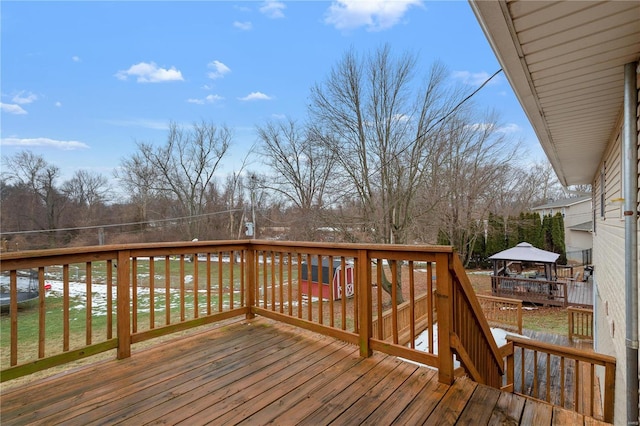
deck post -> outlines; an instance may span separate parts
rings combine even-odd
[[[452,286],[452,277],[450,271],[451,253],[438,253],[436,256],[436,288],[438,324],[438,334],[439,382],[449,385],[453,383],[454,378],[453,357],[450,342],[450,335],[452,331],[453,309]]]
[[[247,308],[246,319],[251,319],[255,317],[254,309],[255,305],[255,286],[256,282],[255,271],[255,263],[256,261],[255,250],[252,245],[246,252],[245,265],[244,263],[245,273],[245,282],[241,284],[245,286],[247,297]]]
[[[357,275],[358,305],[359,338],[360,354],[361,357],[368,357],[372,355],[372,351],[370,347],[370,341],[372,334],[372,303],[371,276],[371,269],[369,256],[367,250],[362,249],[358,251]]]
[[[131,353],[131,329],[130,306],[130,277],[131,273],[130,268],[130,250],[118,250],[117,271],[117,335],[118,341],[117,358],[122,359],[130,357]]]

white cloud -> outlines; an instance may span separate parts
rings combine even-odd
[[[509,123],[497,129],[497,131],[503,133],[508,134],[517,133],[523,130],[522,129],[519,125],[518,125],[514,123]]]
[[[58,101],[53,104],[57,107],[62,107],[62,103]]]
[[[52,147],[58,149],[65,150],[88,149],[88,145],[82,142],[76,141],[64,141],[45,138],[2,138],[0,141],[0,145],[5,146],[34,147]]]
[[[22,91],[13,97],[12,101],[17,104],[23,105],[24,104],[29,104],[33,102],[38,99],[38,96],[34,94],[31,92]]]
[[[380,31],[388,29],[396,25],[403,17],[410,7],[422,5],[422,0],[400,0],[396,1],[378,0],[365,1],[357,0],[337,0],[332,3],[327,12],[324,20],[325,24],[332,25],[337,29],[342,30],[349,30],[365,26],[368,31]]]
[[[266,0],[259,10],[266,16],[272,19],[284,18],[284,14],[283,10],[286,8],[285,4],[279,1],[275,0]]]
[[[131,119],[129,120],[105,120],[106,123],[117,126],[126,127],[140,127],[152,129],[157,130],[168,130],[169,127],[167,122],[163,121],[143,119]]]
[[[225,99],[219,95],[211,94],[207,96],[203,99],[195,98],[186,99],[188,103],[192,103],[202,105],[206,103],[214,103],[218,101]]]
[[[273,99],[269,96],[263,93],[259,92],[253,92],[248,95],[244,97],[238,99],[242,101],[267,100],[269,100]]]
[[[248,31],[252,29],[252,23],[249,21],[242,22],[236,21],[234,21],[233,24],[234,27],[241,30],[246,31]]]
[[[480,72],[474,73],[467,71],[454,71],[452,75],[453,79],[460,80],[464,84],[474,86],[479,86],[483,84],[490,76],[487,72]],[[496,82],[495,78],[492,82]]]
[[[25,110],[21,107],[19,105],[13,104],[0,103],[0,111],[8,113],[18,115],[22,115],[27,114],[27,111]]]
[[[212,79],[216,79],[221,78],[225,75],[231,72],[231,69],[223,63],[217,60],[214,60],[208,64],[207,67],[214,70],[208,73],[208,77]]]
[[[136,77],[136,81],[142,83],[154,83],[172,81],[182,81],[184,80],[180,71],[173,67],[167,69],[158,67],[154,62],[149,63],[141,62],[140,63],[133,65],[128,69],[119,71],[114,75],[121,80],[127,80],[128,76]]]
[[[73,62],[81,62],[81,58],[78,56],[73,56],[72,59]]]

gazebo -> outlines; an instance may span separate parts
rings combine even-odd
[[[509,262],[526,262],[540,264],[544,266],[544,278],[549,281],[555,281],[557,278],[557,266],[556,262],[560,255],[555,253],[539,249],[526,242],[521,242],[516,246],[493,255],[489,257],[493,264],[493,276],[509,276],[508,268]]]
[[[539,249],[526,242],[523,242],[514,247],[495,254],[489,257],[493,264],[492,293],[497,296],[519,299],[530,303],[566,306],[568,299],[566,282],[558,281],[556,262],[560,255],[555,253]],[[535,272],[526,275],[523,270],[513,271],[509,267],[514,264],[533,263],[538,267]]]

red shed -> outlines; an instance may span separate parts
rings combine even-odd
[[[322,264],[322,299],[326,300],[330,300],[330,289],[329,284],[333,285],[333,300],[340,300],[342,296],[342,287],[341,278],[343,265],[344,267],[345,290],[347,298],[354,296],[354,268],[352,264],[346,263],[343,264],[340,260],[333,260],[332,265],[329,265],[329,259],[323,259]],[[319,297],[319,271],[317,258],[312,258],[310,269],[307,262],[302,263],[301,290],[303,295],[309,296],[309,288],[311,288],[311,297]],[[309,268],[311,272],[311,280],[309,280]]]

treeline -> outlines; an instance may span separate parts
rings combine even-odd
[[[538,248],[560,254],[558,264],[567,264],[565,244],[564,221],[563,216],[559,213],[542,217],[537,213],[523,212],[516,216],[504,217],[490,213],[483,225],[482,231],[485,236],[474,247],[469,266],[486,267],[490,266],[486,260],[489,256],[515,246],[522,242],[527,242]],[[447,244],[442,238],[439,242]]]

